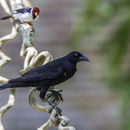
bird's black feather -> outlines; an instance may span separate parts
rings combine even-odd
[[[39,67],[33,69],[26,73],[20,77],[13,79],[9,80],[7,84],[0,86],[0,89],[12,88],[15,87],[15,88],[20,87],[30,87],[34,86],[34,87],[39,88],[43,91],[42,92],[46,93],[47,89],[49,89],[50,86],[53,86],[63,82],[67,80],[73,76],[77,69],[76,70],[76,66],[77,62],[81,61],[81,56],[82,57],[83,57],[82,59],[88,61],[88,59],[80,53],[78,52],[72,52],[67,55],[61,58],[59,58],[53,61]]]
[[[54,104],[46,99],[45,100],[45,95],[47,91],[50,87],[61,83],[67,80],[73,76],[77,69],[76,70],[76,66],[77,62],[84,61],[89,61],[87,57],[83,56],[81,53],[77,52],[72,52],[67,55],[61,58],[55,60],[51,62],[31,70],[20,77],[13,79],[8,81],[8,83],[1,86],[0,85],[0,90],[8,88],[12,88],[27,87],[32,87],[32,86],[37,88],[40,92],[39,97],[43,100],[49,103],[52,107],[54,109],[61,115],[61,110]]]

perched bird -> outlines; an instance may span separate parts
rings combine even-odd
[[[77,71],[76,64],[81,61],[89,61],[89,59],[82,54],[76,51],[72,51],[74,52],[71,52],[67,55],[63,57],[59,58],[48,63],[39,67],[33,69],[26,73],[20,77],[13,79],[9,80],[8,83],[1,86],[0,85],[0,90],[8,88],[12,88],[27,87],[36,87],[40,92],[40,93],[39,97],[43,100],[47,102],[54,108],[58,111],[59,111],[59,108],[57,107],[52,103],[45,99],[45,95],[48,90],[51,89],[51,86],[54,86],[59,84],[71,78],[75,73]]]
[[[22,8],[14,11],[16,12],[11,15],[0,18],[0,20],[5,20],[11,18],[12,18],[17,21],[21,23],[26,23],[27,22],[31,23],[36,20],[39,16],[40,10],[38,7],[35,7],[31,8]]]

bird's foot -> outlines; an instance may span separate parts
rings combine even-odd
[[[51,109],[47,112],[51,113],[54,108],[56,112],[56,113],[60,115],[61,116],[62,116],[61,112],[62,114],[62,110],[54,104],[50,106],[52,106],[52,108],[49,108]]]
[[[51,93],[45,97],[44,92],[45,91],[40,91],[39,99],[40,98],[42,102],[43,102],[43,101],[47,103],[51,106],[50,110],[47,112],[51,113],[52,110],[55,109],[57,114],[59,114],[61,117],[62,113],[61,115],[62,110],[56,105],[60,104],[57,102],[60,102],[62,99],[63,101],[63,99],[60,93],[62,90],[54,91],[56,90],[47,90],[53,92]]]
[[[55,109],[58,115],[59,114],[61,117],[62,113],[61,115],[62,111],[62,110],[53,103],[45,99],[44,100],[52,107],[49,111],[50,114],[52,110]]]
[[[61,100],[63,103],[63,98],[60,92],[64,91],[62,90],[56,90],[52,89],[54,90],[47,90],[50,91],[52,94],[48,97],[51,97],[53,94],[55,96],[56,100]]]

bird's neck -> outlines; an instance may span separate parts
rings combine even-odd
[[[32,14],[33,18],[34,19],[38,16],[33,15]]]
[[[68,61],[69,62],[65,62],[64,67],[64,69],[70,72],[75,72],[77,70],[76,65],[76,63]]]

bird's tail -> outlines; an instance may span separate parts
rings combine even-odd
[[[0,85],[0,90],[6,89],[9,88],[16,88],[21,87],[25,84],[18,82],[12,82],[10,83],[5,84],[1,86]]]
[[[10,16],[7,16],[0,18],[0,20],[5,20],[11,18],[12,18],[11,14]]]
[[[0,90],[7,89],[5,88],[10,88],[10,83],[6,84],[5,84],[1,86],[0,85]]]

